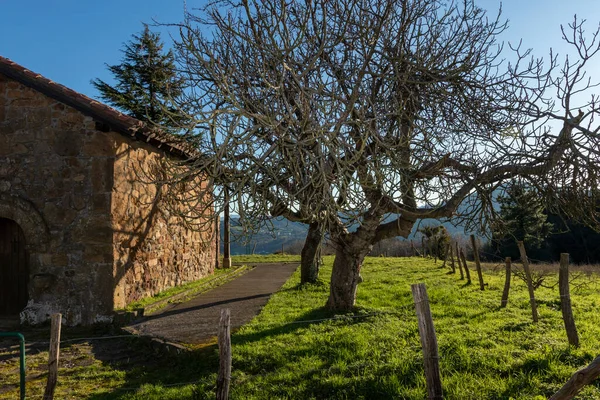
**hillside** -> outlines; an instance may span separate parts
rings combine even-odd
[[[243,236],[240,228],[236,226],[236,220],[235,216],[232,221],[231,255],[253,254],[253,248],[255,254],[269,254],[282,251],[295,254],[300,252],[306,236],[307,230],[307,225],[301,223],[289,221],[285,219],[276,219],[272,221],[273,225],[273,231],[267,228],[263,228],[256,234],[249,237]],[[452,236],[463,236],[471,233],[465,231],[463,227],[453,225],[449,222],[442,223]],[[426,219],[415,225],[408,240],[421,237],[417,232],[417,228],[429,225],[438,225],[439,221],[431,219]],[[221,218],[221,250],[223,247],[223,242],[224,220]]]

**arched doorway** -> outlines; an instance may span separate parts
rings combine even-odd
[[[29,257],[26,247],[26,241],[24,233],[20,226],[13,220],[5,218],[0,218],[0,316],[14,316],[19,314],[25,307],[28,301],[28,295],[27,288],[29,277],[28,261]]]

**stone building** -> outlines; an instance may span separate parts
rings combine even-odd
[[[169,136],[153,130],[137,120],[30,71],[6,58],[0,57],[0,316],[19,315],[22,323],[36,324],[47,320],[52,313],[61,312],[65,323],[71,325],[110,321],[114,310],[123,307],[131,301],[152,295],[170,287],[201,278],[213,272],[216,258],[214,223],[201,229],[188,228],[180,213],[171,211],[186,209],[164,194],[174,190],[150,178],[150,171],[160,171],[160,163],[166,158],[182,159],[187,155],[182,146],[168,140]],[[198,181],[177,190],[188,191],[207,185]]]

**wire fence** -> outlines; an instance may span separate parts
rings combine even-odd
[[[412,302],[395,307],[394,310],[378,311],[368,313],[360,314],[336,315],[332,317],[324,318],[303,319],[266,322],[252,322],[244,326],[253,329],[270,329],[274,327],[284,328],[288,326],[295,326],[305,324],[315,324],[327,322],[349,322],[381,316],[390,316],[400,318],[406,318],[407,312],[415,309],[415,303]],[[60,345],[75,343],[138,338],[148,338],[149,336],[132,333],[130,334],[80,337],[61,340]],[[177,387],[193,385],[197,385],[203,382],[201,379],[192,381],[168,383],[161,383],[161,387]],[[502,261],[492,267],[495,269],[504,265],[505,258],[488,252],[481,251],[480,253],[493,257]],[[27,348],[49,346],[49,341],[27,342]],[[118,387],[110,388],[110,390],[125,392],[130,391],[139,391],[141,386],[135,387]],[[28,395],[28,398],[42,398],[44,395]],[[532,259],[532,261],[541,261]]]
[[[380,311],[363,314],[353,315],[337,315],[327,318],[305,319],[286,321],[276,321],[269,323],[262,322],[246,324],[247,327],[256,329],[257,328],[270,329],[275,326],[282,328],[289,326],[295,326],[305,324],[313,324],[327,322],[348,322],[382,316],[391,316],[399,318],[406,318],[406,311],[415,309],[415,303],[410,303],[397,307],[395,311]],[[100,336],[93,336],[65,339],[60,339],[60,346],[65,344],[124,339],[130,339],[151,338],[151,336],[142,335],[131,333],[131,334]],[[200,384],[203,380],[199,380],[182,382],[168,383],[161,383],[161,387],[166,388],[187,386]],[[39,348],[50,345],[51,341],[26,342],[26,349]],[[140,386],[136,387],[118,387],[110,388],[110,390],[125,392],[134,392],[140,390]],[[44,394],[34,395],[28,394],[26,398],[43,398]],[[12,346],[6,347],[10,350]]]

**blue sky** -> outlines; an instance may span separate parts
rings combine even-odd
[[[95,97],[97,93],[89,81],[97,77],[110,82],[111,78],[106,70],[105,63],[115,64],[120,61],[122,43],[130,39],[131,34],[140,32],[143,22],[152,23],[153,19],[163,22],[178,22],[183,18],[183,0],[106,0],[100,1],[78,0],[0,0],[0,55],[7,57],[35,72],[91,97]],[[565,49],[560,40],[560,24],[571,22],[574,13],[589,20],[588,31],[593,31],[600,21],[600,0],[505,0],[503,4],[503,17],[510,20],[510,28],[502,37],[506,40],[515,41],[522,37],[525,46],[534,48],[536,55],[546,56],[550,47],[554,47],[560,53],[564,53]],[[500,0],[481,0],[476,3],[494,16],[500,4]],[[203,5],[203,0],[188,0],[187,5],[189,9]],[[595,61],[597,76],[600,80],[600,59]]]

